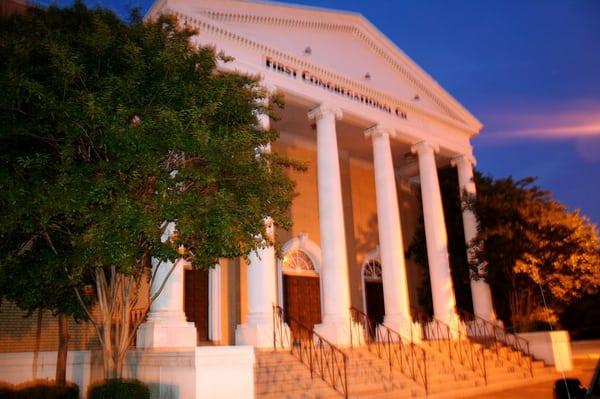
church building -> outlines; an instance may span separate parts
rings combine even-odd
[[[411,315],[411,305],[416,306],[418,290],[431,290],[435,318],[453,327],[459,323],[448,257],[448,243],[437,170],[450,165],[457,167],[461,190],[476,193],[472,179],[475,160],[470,140],[482,129],[481,123],[365,18],[357,14],[272,3],[243,1],[157,1],[146,17],[153,18],[162,13],[170,13],[198,31],[197,44],[213,46],[235,60],[219,66],[224,69],[260,76],[266,90],[283,94],[286,103],[277,123],[259,115],[260,124],[277,128],[281,136],[270,149],[307,163],[308,171],[292,174],[298,194],[291,208],[292,230],[274,232],[282,249],[278,258],[273,248],[259,249],[249,260],[225,260],[208,273],[180,270],[181,278],[171,278],[164,300],[154,305],[148,318],[153,321],[142,328],[138,345],[161,346],[160,336],[168,337],[164,345],[172,345],[171,334],[161,332],[163,328],[173,329],[186,308],[200,341],[268,347],[273,345],[273,304],[281,306],[285,312],[335,344],[348,345],[350,338],[350,311],[353,307],[407,337],[415,327]],[[421,286],[420,271],[404,254],[423,212],[431,286]],[[471,283],[475,314],[489,321],[495,319],[489,287],[482,279]],[[474,238],[477,223],[470,212],[464,211],[465,240]],[[178,335],[188,328],[183,320]]]
[[[256,250],[248,259],[223,259],[208,271],[192,270],[180,261],[137,332],[136,346],[140,352],[197,350],[204,347],[224,347],[221,353],[245,346],[255,356],[253,396],[262,397],[297,397],[285,392],[297,385],[309,390],[301,381],[263,380],[279,373],[269,356],[279,354],[283,364],[299,363],[336,396],[361,396],[351,385],[372,387],[383,372],[378,368],[369,381],[357,381],[352,368],[359,364],[399,364],[394,372],[403,384],[382,385],[382,392],[404,392],[408,398],[451,389],[486,386],[489,382],[518,381],[523,384],[544,366],[532,361],[525,343],[512,334],[510,339],[495,316],[490,287],[482,278],[470,281],[474,315],[467,320],[457,308],[448,253],[448,238],[438,174],[439,168],[455,167],[460,192],[476,194],[472,171],[476,162],[471,141],[481,130],[483,124],[388,38],[360,14],[262,1],[224,0],[156,0],[145,18],[152,19],[162,14],[175,14],[181,23],[196,29],[195,44],[213,46],[234,60],[219,63],[219,69],[258,76],[269,93],[283,95],[285,105],[277,122],[258,114],[259,124],[279,130],[280,137],[269,149],[306,163],[306,172],[289,172],[296,185],[297,195],[290,210],[294,226],[288,231],[276,231],[272,220],[265,220],[282,251],[269,247]],[[0,317],[0,352],[33,352],[34,340],[39,350],[56,351],[52,317],[45,316],[43,341],[35,341],[35,323],[16,316],[9,320],[11,304],[4,304]],[[422,217],[424,226],[429,268],[428,275],[405,254]],[[73,325],[72,349],[85,352],[97,347],[92,327],[84,325]],[[421,290],[430,290],[434,314],[426,322],[414,313]],[[478,229],[473,213],[463,210],[464,237],[467,242],[474,238]],[[388,349],[399,343],[397,360],[376,350],[361,351],[360,347],[384,345]],[[485,342],[490,334],[505,350],[493,354]],[[313,362],[321,355],[320,372]],[[327,346],[330,356],[317,352]]]

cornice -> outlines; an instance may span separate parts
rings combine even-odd
[[[183,11],[172,9],[166,6],[161,11],[159,7],[153,7],[152,14],[159,12],[174,14],[181,20],[197,29],[207,31],[267,55],[277,58],[281,61],[285,61],[295,67],[308,69],[319,73],[320,77],[328,79],[332,82],[349,87],[356,91],[363,93],[383,103],[389,103],[396,104],[404,110],[432,118],[459,129],[477,133],[478,129],[468,125],[464,120],[450,117],[437,112],[418,107],[413,103],[397,98],[366,85],[338,74],[325,68],[280,50],[226,29],[221,25],[217,24],[218,20],[209,18],[206,14],[210,10],[194,10],[195,15],[190,15]],[[289,18],[280,18],[238,14],[231,12],[219,12],[211,11],[213,18],[239,18],[244,21],[258,23],[263,20],[269,23],[288,23],[294,20]],[[305,26],[328,27],[356,33],[359,29],[355,26],[304,20],[295,20],[299,24],[315,24]],[[413,77],[409,82],[418,82]],[[153,16],[149,12],[149,17]],[[384,50],[380,50],[384,54]]]

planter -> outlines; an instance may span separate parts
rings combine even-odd
[[[529,341],[530,352],[536,360],[543,360],[546,365],[554,365],[555,369],[560,372],[565,371],[569,371],[573,369],[573,364],[571,351],[570,338],[568,331],[564,330],[537,332],[523,333],[519,333],[518,335]]]

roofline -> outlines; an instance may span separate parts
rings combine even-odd
[[[392,47],[392,50],[396,52],[406,59],[409,63],[411,70],[410,72],[420,75],[431,82],[433,87],[438,92],[431,94],[436,94],[442,97],[441,99],[449,102],[460,110],[464,117],[470,120],[464,122],[475,130],[477,135],[483,127],[483,124],[465,107],[434,78],[422,68],[392,40],[368,19],[361,14],[356,14],[360,19],[366,29],[383,39],[383,42]]]
[[[361,13],[353,11],[347,10],[341,10],[325,7],[306,5],[295,3],[286,3],[278,1],[270,0],[236,0],[243,2],[279,6],[291,8],[295,8],[321,12],[326,13],[341,14],[343,15],[364,17]]]
[[[430,75],[423,69],[392,40],[361,13],[352,11],[331,9],[329,8],[310,6],[293,3],[283,3],[278,1],[268,0],[224,0],[233,3],[251,3],[260,5],[299,9],[311,11],[315,11],[322,14],[337,15],[341,15],[356,20],[359,24],[358,28],[361,28],[371,35],[374,40],[379,41],[379,45],[384,45],[395,54],[391,54],[399,61],[406,61],[406,66],[409,67],[409,72],[424,80],[425,85],[433,89],[432,95],[437,96],[452,109],[453,108],[458,112],[458,116],[464,119],[463,123],[467,129],[473,132],[473,136],[479,134],[483,128],[483,124],[465,107],[445,89]],[[150,18],[153,13],[158,9],[162,8],[169,0],[156,0],[155,2],[145,15],[144,19]],[[429,86],[426,82],[430,82]]]

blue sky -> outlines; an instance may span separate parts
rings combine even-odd
[[[512,176],[516,178],[537,175],[539,185],[551,192],[571,209],[578,208],[600,226],[600,0],[374,0],[294,0],[293,3],[360,12],[401,48],[418,64],[482,121],[486,128],[473,142],[479,170],[497,177]],[[125,15],[127,7],[124,2],[104,0],[90,3],[103,5]],[[147,11],[153,2],[146,0],[134,0],[129,3]]]

